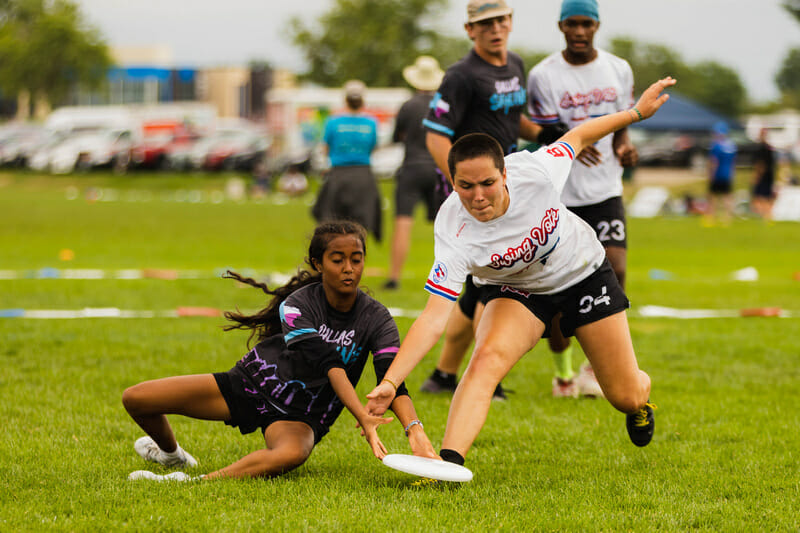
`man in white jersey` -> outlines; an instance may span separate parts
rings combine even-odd
[[[485,421],[495,387],[520,358],[548,333],[554,315],[562,312],[560,327],[565,335],[575,335],[591,363],[607,400],[625,414],[628,433],[635,446],[645,446],[651,441],[654,429],[653,405],[649,401],[650,377],[638,368],[625,313],[628,302],[591,227],[569,211],[559,199],[576,153],[608,134],[654,114],[669,97],[661,92],[676,82],[668,77],[648,87],[634,108],[590,120],[565,134],[559,141],[534,153],[519,152],[503,158],[502,148],[491,137],[478,133],[465,136],[454,143],[447,159],[454,183],[454,192],[442,206],[435,221],[435,261],[425,288],[431,293],[424,310],[411,327],[384,379],[368,396],[368,412],[379,414],[387,409],[396,392],[392,384],[402,381],[438,341],[468,274],[486,289],[486,305],[476,331],[475,346],[469,365],[456,390],[451,406],[440,455],[445,460],[461,464]]]
[[[529,110],[533,120],[544,126],[561,123],[572,129],[589,119],[633,107],[633,75],[629,64],[623,59],[593,46],[593,38],[600,25],[597,0],[563,0],[559,28],[565,36],[566,46],[564,50],[548,56],[530,71],[528,79]],[[627,246],[622,180],[623,167],[635,166],[638,155],[628,135],[627,128],[623,128],[587,147],[577,157],[579,163],[573,166],[561,197],[564,204],[592,227],[601,243],[621,286],[625,287]],[[553,395],[557,397],[594,396],[602,395],[590,365],[584,365],[576,378],[572,366],[572,349],[569,339],[561,335],[558,327],[549,341],[557,372],[553,380]]]

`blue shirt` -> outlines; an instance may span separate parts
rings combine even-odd
[[[710,156],[717,164],[713,179],[723,181],[728,181],[732,178],[737,150],[735,143],[727,139],[715,140],[712,145],[710,152]]]
[[[339,166],[370,165],[370,155],[377,143],[377,121],[372,117],[365,115],[349,115],[341,115],[331,118],[326,122],[324,130],[324,141],[328,146],[331,166],[335,167]]]

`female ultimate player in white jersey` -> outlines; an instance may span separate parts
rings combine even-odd
[[[518,360],[544,336],[556,312],[562,312],[561,329],[567,336],[574,333],[592,365],[607,400],[625,414],[629,437],[638,447],[649,444],[654,430],[653,406],[649,403],[650,377],[638,368],[625,313],[629,303],[604,255],[603,249],[590,226],[566,209],[559,199],[576,153],[605,135],[653,115],[669,97],[661,92],[676,82],[670,76],[651,85],[632,109],[590,120],[565,134],[557,143],[533,153],[519,152],[504,158],[500,147],[492,138],[482,134],[467,135],[454,144],[447,159],[457,195],[451,195],[441,208],[435,222],[435,261],[425,288],[431,293],[425,308],[410,329],[383,381],[369,395],[368,410],[375,415],[386,411],[396,392],[390,382],[401,383],[438,340],[468,274],[479,284],[487,286],[487,303],[477,330],[473,356],[453,398],[440,454],[442,459],[461,464],[485,421],[495,387]]]

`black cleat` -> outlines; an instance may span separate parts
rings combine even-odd
[[[492,401],[503,401],[507,400],[506,392],[503,387],[501,383],[497,385],[497,386],[493,394]],[[512,392],[511,390],[507,392]]]
[[[434,370],[430,377],[426,379],[424,383],[420,386],[420,391],[431,393],[452,393],[456,390],[457,384],[455,375],[446,373],[438,370]]]
[[[654,420],[654,411],[658,407],[648,401],[643,408],[635,413],[626,415],[626,427],[631,440],[637,447],[643,447],[649,444],[653,437],[655,425]]]

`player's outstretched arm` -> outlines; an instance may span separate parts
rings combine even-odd
[[[344,369],[339,367],[333,367],[328,372],[328,377],[334,390],[339,398],[356,419],[375,456],[381,460],[387,454],[387,450],[377,435],[377,427],[391,422],[394,418],[383,418],[379,416],[374,416],[369,414],[359,400],[357,394],[349,380]]]
[[[391,365],[384,376],[384,380],[367,395],[368,400],[367,409],[369,413],[379,415],[384,413],[389,407],[395,397],[396,385],[402,383],[416,366],[433,347],[445,331],[448,318],[455,303],[448,300],[443,297],[431,294],[428,299],[426,306],[419,317],[415,320],[402,343],[400,348]]]
[[[669,99],[669,94],[662,94],[663,90],[675,84],[676,80],[671,77],[666,77],[656,82],[644,91],[634,108],[607,115],[590,120],[576,127],[565,134],[560,140],[567,143],[574,149],[576,153],[580,153],[587,145],[591,145],[607,135],[638,121],[646,119],[654,115],[659,108]]]

